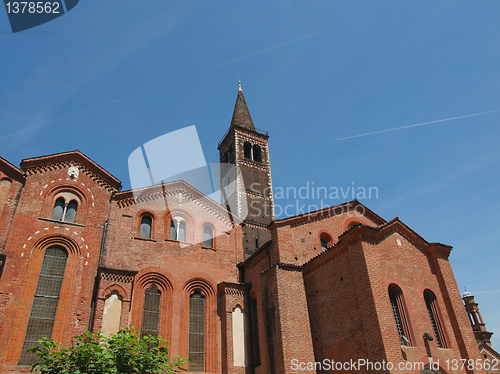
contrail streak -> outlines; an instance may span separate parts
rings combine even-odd
[[[372,132],[351,136],[340,138],[335,139],[337,141],[372,135],[382,133],[399,130],[415,127],[431,124],[449,121],[466,118],[485,115],[492,113],[500,112],[500,109],[496,110],[479,113],[455,117],[444,119],[427,122],[421,123],[405,126],[394,128],[388,129]]]
[[[213,70],[222,67],[242,60],[247,58],[279,48],[288,45],[308,38],[314,36],[321,34],[322,33],[321,31],[315,33],[304,36],[281,44],[276,46],[271,47],[240,57],[235,59],[210,68],[207,71]]]

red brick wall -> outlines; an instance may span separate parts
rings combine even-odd
[[[304,280],[309,310],[309,316],[316,361],[331,360],[338,362],[347,362],[351,360],[365,359],[373,361],[381,361],[385,356],[383,340],[375,306],[363,248],[360,243],[353,243],[346,249],[332,249],[324,253],[304,267]],[[322,373],[327,371],[318,371]]]
[[[134,279],[130,313],[124,317],[140,331],[144,291],[152,284],[156,284],[162,292],[160,323],[160,335],[169,341],[169,350],[171,354],[179,354],[183,357],[188,357],[189,297],[197,288],[205,297],[205,365],[207,372],[220,372],[222,364],[221,339],[221,323],[217,315],[217,284],[224,281],[238,282],[238,270],[236,264],[243,260],[243,250],[241,240],[241,227],[232,228],[231,222],[223,220],[214,208],[201,204],[186,205],[193,197],[192,192],[182,182],[172,187],[175,191],[166,193],[175,201],[166,201],[166,205],[157,200],[138,205],[130,200],[124,202],[127,195],[118,195],[112,201],[102,267],[138,271]],[[173,216],[182,216],[187,222],[186,243],[170,240],[170,221]],[[151,239],[143,239],[139,237],[140,220],[143,213],[149,213],[153,218]],[[203,227],[207,222],[215,228],[214,248],[203,248]],[[111,286],[113,282],[108,281],[99,285],[99,293]],[[179,205],[177,198],[179,191],[182,191],[183,205]],[[102,318],[102,305],[96,312],[96,319]],[[100,326],[97,322],[95,328]]]
[[[77,180],[70,179],[67,174],[68,166],[60,165],[51,168],[41,169],[28,173],[25,186],[22,191],[5,248],[6,258],[0,288],[4,300],[10,301],[4,308],[4,323],[0,332],[0,346],[6,347],[0,351],[0,364],[16,365],[19,359],[44,252],[52,243],[64,246],[69,254],[54,327],[53,337],[68,344],[72,336],[88,327],[93,288],[97,267],[103,226],[108,214],[111,191],[98,184],[94,176],[81,172]],[[54,193],[61,188],[72,191],[81,196],[82,201],[77,211],[76,224],[51,221]]]

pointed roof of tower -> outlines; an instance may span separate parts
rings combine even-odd
[[[473,296],[470,292],[465,289],[465,293],[464,291],[462,298],[463,296],[463,298]]]
[[[241,80],[239,83],[239,87],[236,101],[232,118],[231,123],[231,127],[236,126],[253,131],[256,131],[255,127],[248,109],[243,93],[241,86]]]

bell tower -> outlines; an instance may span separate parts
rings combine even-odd
[[[241,207],[246,204],[248,213],[243,222],[243,246],[245,250],[245,257],[249,256],[264,244],[272,238],[267,226],[274,220],[274,211],[270,163],[268,143],[268,133],[255,127],[244,97],[240,82],[232,119],[229,129],[224,136],[218,146],[221,163],[233,163],[239,168],[244,184],[234,197],[237,201],[233,206],[237,206],[239,211],[234,213],[239,216],[242,211]],[[221,185],[224,176],[221,170]]]
[[[474,333],[477,343],[483,342],[491,347],[491,341],[490,339],[493,333],[486,330],[484,321],[483,320],[477,303],[475,302],[474,297],[471,293],[466,290],[463,295],[463,299],[465,306],[466,311]]]

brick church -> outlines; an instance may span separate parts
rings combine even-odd
[[[27,372],[35,357],[25,351],[45,335],[68,345],[74,335],[88,329],[109,335],[131,324],[144,335],[160,336],[169,341],[169,352],[189,358],[188,372],[250,374],[273,374],[306,372],[405,373],[486,373],[485,369],[460,365],[460,359],[479,361],[496,357],[473,296],[465,295],[466,311],[449,262],[451,246],[427,241],[397,218],[387,221],[356,200],[306,214],[275,220],[267,133],[255,128],[240,86],[230,126],[218,147],[221,162],[237,165],[245,185],[254,188],[238,189],[229,197],[236,209],[220,205],[183,180],[144,187],[140,191],[121,191],[121,181],[78,150],[22,160],[19,169],[0,157],[0,373]],[[248,214],[240,220],[241,206],[247,206]]]

